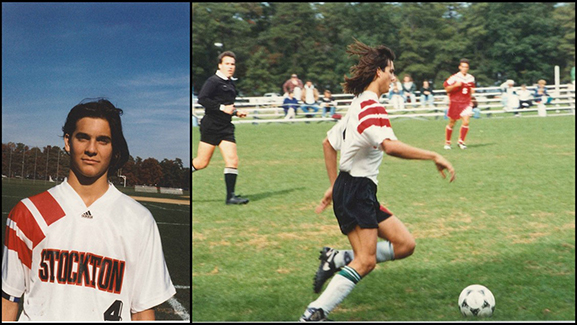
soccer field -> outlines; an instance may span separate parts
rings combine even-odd
[[[188,198],[188,192],[185,197],[179,199],[186,200],[186,204],[171,204],[156,202],[140,201],[153,215],[157,223],[161,237],[165,259],[172,281],[176,288],[176,294],[168,301],[156,307],[156,320],[190,320],[191,303],[190,298],[190,250],[190,208]],[[2,234],[4,240],[6,220],[11,209],[22,199],[42,192],[57,184],[51,182],[12,179],[10,180],[2,179]],[[116,187],[129,196],[146,197],[157,200],[169,198],[174,199],[178,196],[146,193],[136,193],[133,188]]]
[[[471,284],[483,284],[492,291],[496,300],[496,309],[491,321],[575,320],[575,117],[569,117],[491,118],[473,119],[467,139],[468,149],[443,151],[445,120],[392,119],[391,123],[399,140],[414,146],[439,152],[451,161],[456,170],[456,180],[452,183],[442,179],[431,162],[403,160],[385,156],[380,170],[378,199],[403,221],[416,239],[416,252],[407,259],[379,264],[328,317],[337,321],[463,321],[456,302],[461,290]],[[312,280],[318,266],[318,252],[323,246],[350,249],[347,238],[340,233],[331,208],[318,215],[313,211],[329,184],[325,169],[321,143],[333,122],[315,123],[236,125],[236,134],[240,161],[237,193],[251,199],[245,206],[226,206],[222,159],[218,149],[207,169],[193,173],[192,201],[193,223],[192,321],[296,321],[309,303],[319,296],[312,291]],[[193,128],[193,158],[198,146],[199,130]]]

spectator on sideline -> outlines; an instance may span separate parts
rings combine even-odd
[[[285,115],[285,119],[290,119],[295,117],[298,106],[298,101],[294,96],[294,94],[291,90],[288,94],[288,97],[284,98],[283,105],[283,107]]]
[[[404,109],[405,96],[404,95],[403,91],[399,88],[397,83],[393,83],[393,87],[389,92],[388,96],[390,103],[393,107],[395,109]]]
[[[317,104],[319,97],[319,93],[312,83],[312,81],[308,80],[305,85],[302,92],[301,99],[303,103],[301,106],[302,111],[305,113],[309,113],[309,109],[312,108],[316,114],[320,108]],[[306,117],[313,117],[313,114],[307,114]]]
[[[530,91],[526,88],[526,84],[522,84],[518,94],[519,100],[519,105],[518,109],[522,109],[531,107],[532,105],[532,101],[533,97]],[[516,116],[519,113],[515,113]]]
[[[420,97],[421,103],[421,107],[425,107],[427,103],[429,107],[434,107],[434,101],[433,88],[430,86],[429,81],[425,80],[424,82],[423,80],[423,85],[421,88],[421,93]]]
[[[414,84],[413,80],[409,74],[405,74],[404,79],[401,90],[402,90],[404,94],[405,102],[409,102],[413,104],[417,103],[416,102],[416,97],[415,93],[416,89],[416,85]]]
[[[538,104],[544,104],[542,105],[549,104],[552,100],[552,99],[549,95],[545,86],[546,85],[546,81],[544,79],[540,79],[542,80],[539,80],[534,93],[535,102]]]
[[[326,117],[324,115],[328,113],[328,117],[332,117],[335,113],[336,109],[336,106],[330,90],[328,90],[328,89],[324,91],[324,95],[321,99],[321,106],[323,110],[322,113],[322,117]]]
[[[287,97],[289,92],[293,92],[294,95],[297,100],[300,98],[300,94],[303,88],[303,84],[302,80],[300,80],[296,74],[292,74],[290,79],[287,80],[283,85],[283,91],[284,97]]]

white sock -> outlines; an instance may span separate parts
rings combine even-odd
[[[328,285],[324,292],[314,301],[309,304],[307,308],[322,308],[327,316],[337,305],[343,301],[346,296],[350,293],[361,278],[355,270],[347,266],[343,270],[335,275]],[[356,282],[340,273],[349,272],[349,276],[355,279]]]
[[[376,253],[377,263],[381,263],[387,261],[394,260],[394,252],[392,243],[388,241],[379,241],[377,244],[377,249]],[[339,250],[337,254],[334,257],[335,267],[339,268],[343,267],[349,263],[354,259],[354,252],[351,250]]]

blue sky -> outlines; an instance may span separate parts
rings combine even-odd
[[[6,3],[2,2],[2,142],[20,142],[30,146],[56,145],[62,147],[61,128],[70,109],[85,98],[106,97],[116,106],[125,110],[121,120],[132,157],[164,159],[181,158],[185,166],[190,165],[190,3]]]

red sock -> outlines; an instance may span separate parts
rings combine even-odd
[[[464,143],[465,141],[466,136],[469,129],[469,127],[467,126],[461,126],[460,133],[459,143]]]
[[[453,129],[448,126],[446,126],[446,144],[449,145],[451,144],[451,138]]]

